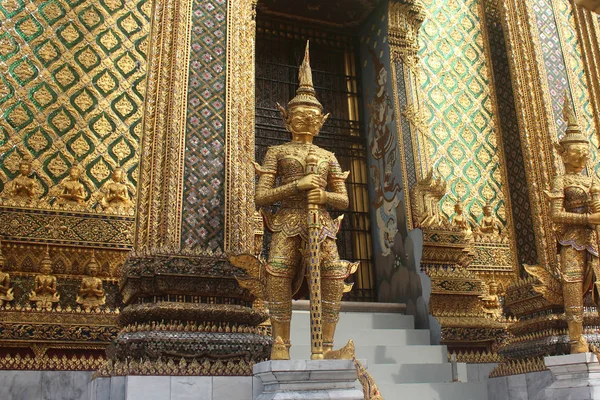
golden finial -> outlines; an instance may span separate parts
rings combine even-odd
[[[302,105],[313,106],[322,110],[323,107],[316,97],[312,77],[312,71],[310,66],[309,45],[309,40],[307,42],[303,61],[299,69],[299,87],[296,92],[296,96],[288,103],[288,109],[295,106]]]
[[[52,266],[52,262],[49,253],[49,245],[47,245],[46,248],[45,254],[41,262],[40,271],[43,273],[47,274],[51,272]]]
[[[582,133],[581,129],[578,124],[576,115],[575,113],[567,91],[566,90],[564,94],[563,113],[563,118],[567,123],[567,127],[564,136],[558,141],[562,145],[569,143],[589,143],[589,141]]]

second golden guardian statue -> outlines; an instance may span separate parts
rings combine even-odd
[[[311,359],[353,358],[353,343],[349,342],[342,350],[333,351],[333,341],[343,293],[351,288],[343,280],[357,269],[358,263],[340,260],[336,243],[336,236],[341,224],[341,218],[334,219],[328,214],[327,207],[342,209],[348,207],[348,195],[344,184],[349,172],[343,172],[334,154],[312,144],[313,140],[318,134],[329,114],[323,114],[323,107],[315,96],[309,59],[309,47],[307,43],[304,59],[299,71],[299,87],[294,98],[289,102],[286,110],[278,104],[286,128],[292,135],[291,142],[268,148],[262,165],[254,164],[259,177],[255,199],[257,207],[266,207],[279,203],[279,210],[273,214],[263,208],[263,215],[266,226],[272,233],[268,259],[266,264],[250,255],[235,256],[229,257],[232,263],[247,270],[252,277],[238,279],[243,286],[251,290],[259,297],[267,301],[275,340],[270,359],[289,359],[292,298],[306,277],[310,294],[311,332]]]

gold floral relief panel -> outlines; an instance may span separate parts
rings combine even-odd
[[[449,192],[441,201],[442,212],[449,218],[453,218],[455,201],[461,201],[473,224],[481,219],[483,205],[488,201],[498,217],[506,227],[511,225],[507,202],[503,187],[506,180],[506,173],[501,163],[502,155],[501,138],[491,76],[488,44],[482,16],[483,10],[479,0],[423,0],[427,15],[419,36],[421,45],[420,56],[422,60],[420,76],[424,99],[426,117],[431,129],[425,138],[434,174],[447,181]]]
[[[0,0],[0,179],[1,183],[0,204],[27,208],[80,211],[86,214],[106,213],[132,216],[138,172],[139,149],[145,85],[147,40],[150,24],[151,0],[50,0],[46,1]],[[107,197],[107,191],[116,193],[116,197]]]

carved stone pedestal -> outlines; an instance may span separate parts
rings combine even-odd
[[[142,256],[129,257],[124,267],[120,290],[125,306],[118,319],[118,324],[121,329],[115,341],[107,351],[109,362],[99,370],[100,376],[137,375],[193,375],[216,376],[252,376],[252,365],[268,358],[272,339],[262,329],[260,325],[267,317],[266,313],[252,308],[253,296],[237,284],[233,274],[242,272],[229,264],[222,255],[204,256],[162,255]]]
[[[352,360],[280,360],[276,361],[267,361],[254,365],[254,377],[259,379],[262,384],[262,391],[254,400],[290,400],[294,399],[313,400],[363,400],[363,394],[361,390],[355,388],[357,381],[357,373]]]
[[[600,365],[595,354],[591,353],[582,353],[569,355],[545,357],[544,360],[545,364],[552,373],[554,380],[550,386],[546,388],[545,393],[547,399],[600,399]]]

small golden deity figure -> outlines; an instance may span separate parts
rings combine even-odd
[[[46,246],[46,251],[40,267],[40,273],[35,277],[34,284],[34,288],[29,296],[29,300],[36,303],[36,307],[41,309],[50,307],[55,303],[59,302],[60,297],[57,291],[57,278],[51,274],[52,272],[52,263],[49,254],[49,250]]]
[[[485,313],[494,318],[499,318],[502,314],[502,305],[499,298],[498,293],[498,283],[493,280],[488,284],[488,294],[480,296],[483,304],[484,312]]]
[[[83,173],[83,169],[79,164],[74,164],[69,170],[69,176],[62,180],[58,186],[58,193],[56,193],[57,203],[61,205],[67,204],[72,205],[77,205],[85,202],[86,192],[84,185],[80,181],[81,174]]]
[[[10,275],[2,270],[5,265],[6,259],[3,254],[1,248],[1,241],[0,243],[0,307],[14,299],[13,289],[10,286]]]
[[[124,170],[121,168],[116,168],[113,172],[110,181],[104,184],[102,188],[101,187],[102,196],[100,203],[103,208],[107,210],[119,210],[117,209],[127,210],[134,206],[130,196],[135,196],[135,190],[134,186],[127,182],[125,182],[126,178]]]
[[[103,283],[100,278],[96,277],[99,267],[94,254],[92,254],[92,258],[87,266],[89,276],[85,276],[82,280],[80,288],[75,302],[85,308],[93,308],[101,306],[106,303],[106,297],[103,288]]]
[[[565,173],[554,178],[551,189],[545,192],[551,203],[550,217],[557,226],[557,238],[560,250],[560,272],[564,305],[572,353],[580,353],[589,351],[587,342],[583,334],[583,297],[588,290],[592,289],[595,301],[598,302],[598,237],[597,230],[600,223],[600,202],[597,197],[600,192],[600,187],[594,178],[582,174],[587,165],[590,155],[589,142],[579,127],[574,113],[567,98],[565,98],[564,113],[568,126],[565,134],[555,147],[564,164]]]
[[[452,225],[456,227],[461,231],[466,232],[469,236],[472,232],[471,225],[467,218],[463,214],[463,210],[464,210],[463,206],[461,202],[456,202],[454,206],[455,215],[452,220]]]
[[[600,0],[575,0],[575,3],[580,6],[585,8],[586,9],[594,12],[598,14],[600,14]]]
[[[483,210],[483,216],[479,224],[478,228],[478,232],[484,235],[490,235],[496,237],[500,235],[502,226],[498,220],[492,213],[492,207],[489,202],[484,205]]]
[[[38,197],[38,183],[34,177],[31,177],[32,173],[32,158],[26,154],[21,160],[19,164],[20,171],[20,175],[10,182],[7,189],[7,192],[10,197],[17,200],[23,200],[28,201]]]
[[[270,359],[289,359],[290,335],[290,326],[292,311],[292,296],[298,291],[305,276],[309,285],[311,305],[311,335],[312,359],[335,358],[352,358],[354,345],[350,342],[341,350],[332,350],[336,325],[338,321],[342,295],[347,289],[344,279],[357,269],[358,264],[340,260],[336,243],[336,237],[342,218],[333,219],[325,208],[345,209],[349,203],[345,182],[349,172],[343,172],[334,154],[318,147],[312,143],[329,115],[322,112],[323,107],[316,97],[313,85],[307,44],[304,59],[299,72],[299,86],[296,96],[287,104],[287,110],[278,104],[286,129],[293,135],[290,143],[268,147],[262,166],[255,164],[259,179],[256,190],[255,200],[257,207],[266,207],[280,202],[280,208],[274,215],[263,209],[266,226],[272,233],[269,256],[266,265],[266,293],[275,342]]]

